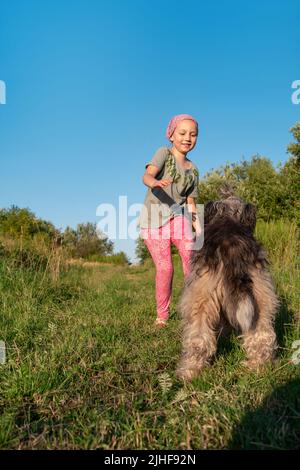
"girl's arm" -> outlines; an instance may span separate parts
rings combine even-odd
[[[172,183],[172,179],[168,179],[158,180],[154,177],[158,174],[159,170],[155,165],[154,165],[149,164],[143,176],[143,183],[150,188],[159,187],[163,187],[167,186]]]
[[[196,208],[195,198],[191,197],[187,197],[188,212],[191,212],[192,214],[192,224],[196,233],[196,236],[199,236],[202,231],[199,219]]]

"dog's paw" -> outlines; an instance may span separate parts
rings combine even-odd
[[[198,375],[200,371],[197,369],[190,369],[179,367],[181,368],[177,368],[176,373],[177,378],[178,378],[185,381],[190,381]]]

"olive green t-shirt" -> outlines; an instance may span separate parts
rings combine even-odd
[[[159,180],[168,178],[172,178],[173,182],[169,185],[163,188],[148,188],[138,223],[141,228],[158,228],[165,224],[170,218],[182,214],[187,197],[192,197],[197,198],[198,194],[199,173],[197,167],[192,161],[188,159],[191,165],[190,169],[183,168],[177,161],[171,150],[167,147],[160,147],[153,156],[152,160],[147,163],[145,169],[149,165],[155,165],[159,170],[156,179]]]

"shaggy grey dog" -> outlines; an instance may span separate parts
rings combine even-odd
[[[218,337],[226,325],[236,330],[241,336],[247,357],[246,366],[255,369],[273,358],[276,345],[276,337],[273,325],[278,304],[271,277],[267,269],[268,264],[264,250],[255,239],[253,234],[256,222],[256,210],[253,205],[245,203],[234,195],[232,189],[227,186],[223,189],[220,201],[206,203],[204,213],[204,244],[200,251],[196,252],[191,262],[192,269],[190,275],[187,279],[179,301],[179,310],[183,318],[183,351],[177,370],[177,376],[188,381],[199,374],[201,369],[209,362],[216,351]]]

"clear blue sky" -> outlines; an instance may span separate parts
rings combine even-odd
[[[58,228],[74,227],[81,222],[99,222],[95,209],[103,202],[118,206],[118,195],[127,195],[129,204],[142,203],[146,192],[142,179],[145,164],[159,147],[167,144],[165,130],[169,120],[174,114],[189,113],[198,119],[200,130],[197,146],[189,155],[199,168],[201,174],[226,162],[238,162],[242,157],[249,159],[256,153],[266,156],[276,163],[287,160],[286,147],[292,138],[288,128],[300,119],[300,106],[291,103],[292,82],[300,78],[300,6],[299,1],[257,0],[218,0],[213,2],[194,0],[184,2],[165,0],[19,0],[2,0],[0,6],[0,79],[7,84],[7,104],[0,106],[0,207],[8,207],[12,204],[29,208],[41,218],[52,221]],[[116,241],[114,251],[125,250],[134,262],[134,241]]]

